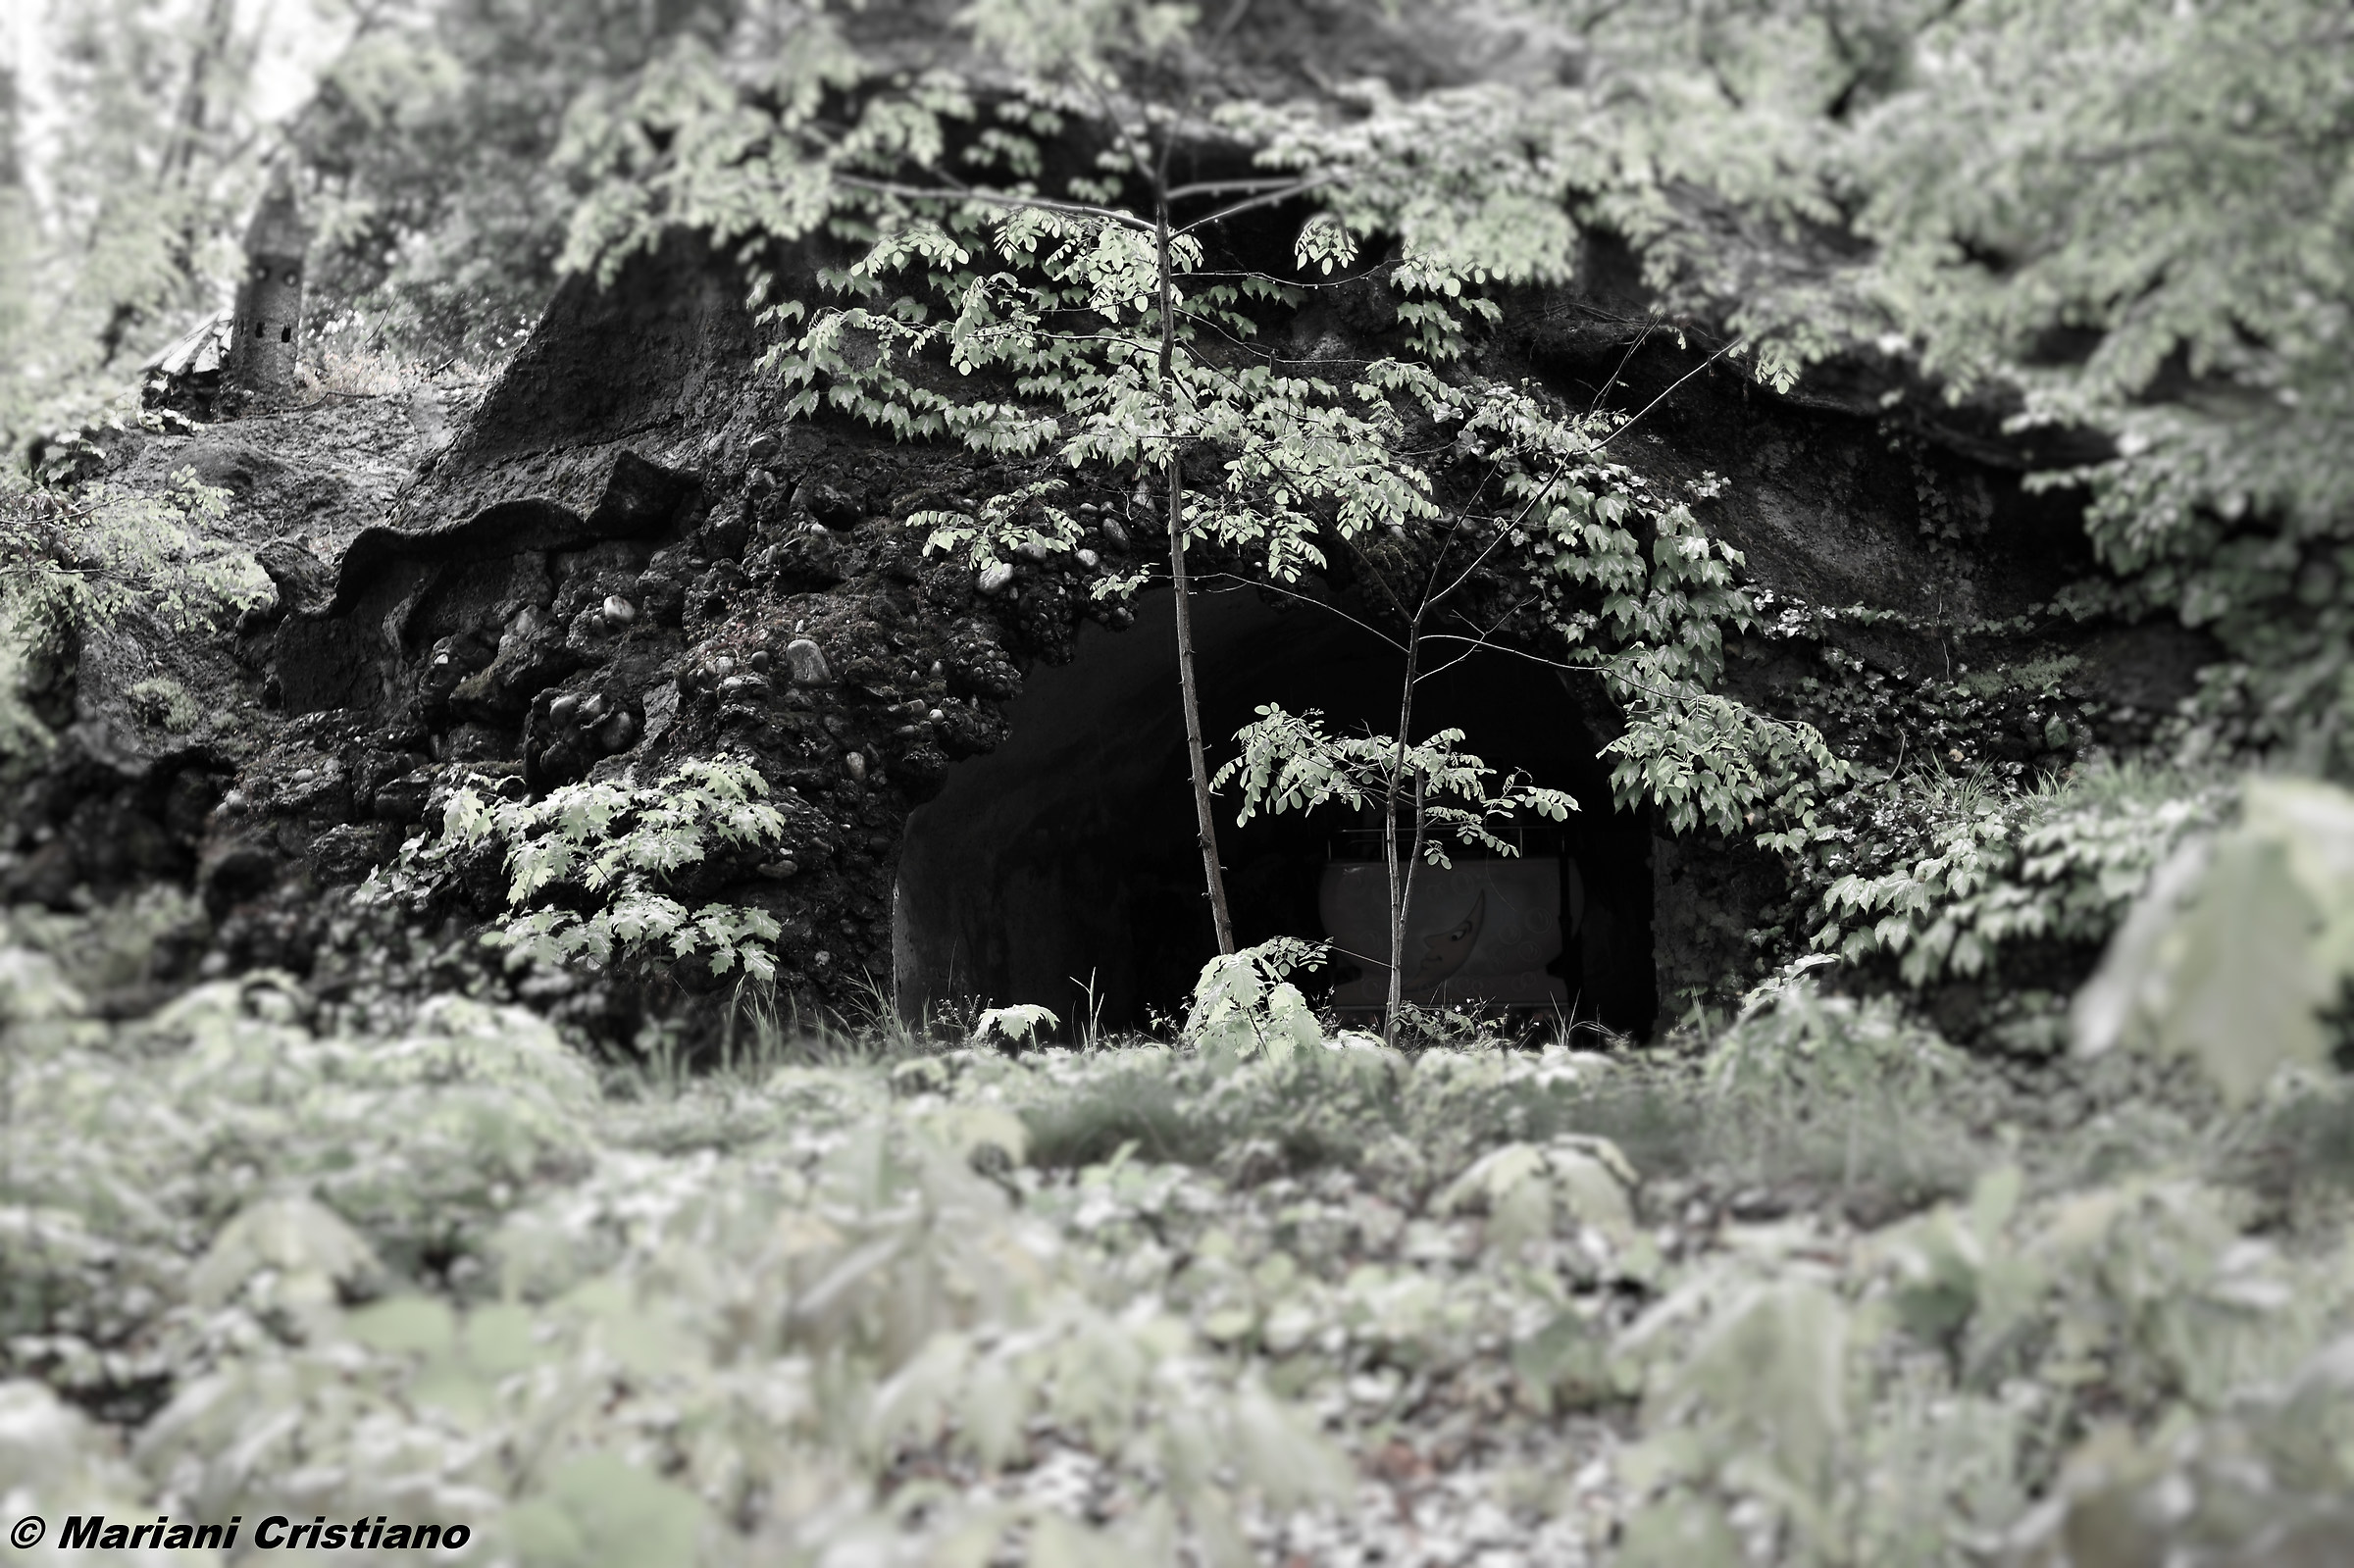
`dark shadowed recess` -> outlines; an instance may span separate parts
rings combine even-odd
[[[1203,894],[1179,707],[1170,597],[1164,590],[1140,600],[1137,625],[1122,633],[1088,625],[1068,665],[1033,669],[1021,696],[1006,707],[1011,736],[995,751],[954,766],[941,793],[908,819],[895,897],[894,937],[898,1005],[909,1019],[959,1001],[1044,1003],[1069,1023],[1091,1011],[1105,1030],[1178,1016],[1201,965],[1216,950]],[[1597,742],[1572,683],[1589,680],[1501,653],[1481,653],[1424,684],[1414,733],[1458,726],[1483,759],[1577,796],[1584,809],[1532,850],[1558,849],[1580,882],[1561,959],[1554,963],[1581,1017],[1640,1036],[1655,1019],[1648,823],[1640,813],[1612,812]],[[1195,617],[1205,725],[1213,765],[1234,754],[1233,734],[1262,702],[1322,709],[1337,726],[1394,730],[1401,657],[1366,632],[1316,607],[1273,608],[1255,588],[1202,594]],[[1238,830],[1232,787],[1220,798],[1220,844],[1240,941],[1321,936],[1317,885],[1351,819],[1345,809],[1260,818]],[[1311,997],[1352,972],[1328,969],[1308,981]]]

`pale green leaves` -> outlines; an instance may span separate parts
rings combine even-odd
[[[1433,1206],[1441,1214],[1466,1208],[1482,1208],[1489,1215],[1485,1239],[1490,1246],[1510,1251],[1523,1242],[1552,1236],[1557,1212],[1579,1224],[1592,1226],[1615,1246],[1629,1246],[1637,1237],[1631,1195],[1637,1184],[1636,1173],[1614,1142],[1592,1135],[1564,1135],[1542,1146],[1516,1141],[1492,1149],[1438,1194]]]
[[[1419,847],[1432,865],[1447,866],[1446,840],[1510,856],[1519,851],[1493,829],[1522,812],[1562,822],[1578,803],[1564,792],[1508,780],[1499,787],[1491,783],[1497,773],[1478,757],[1459,750],[1464,732],[1453,729],[1436,732],[1420,742],[1406,745],[1391,736],[1334,734],[1315,709],[1295,716],[1274,703],[1257,707],[1258,718],[1235,734],[1242,751],[1216,772],[1213,786],[1240,780],[1243,797],[1237,820],[1245,824],[1257,812],[1308,811],[1333,803],[1355,808],[1391,799],[1414,802],[1428,835]]]
[[[1280,978],[1288,952],[1271,955],[1257,948],[1248,948],[1212,959],[1204,965],[1195,985],[1185,1027],[1186,1037],[1206,1056],[1227,1061],[1258,1058],[1281,1065],[1303,1049],[1321,1049],[1327,1045],[1313,1012],[1297,986]]]
[[[1072,78],[1100,85],[1113,79],[1111,62],[1118,58],[1158,55],[1182,40],[1199,20],[1199,7],[1156,0],[970,0],[954,17],[958,25],[970,30],[976,42],[1014,70],[1051,79]]]
[[[1305,105],[1240,104],[1225,110],[1226,123],[1262,144],[1261,162],[1272,167],[1320,171],[1332,177],[1330,224],[1356,233],[1397,235],[1409,266],[1399,274],[1402,286],[1455,295],[1464,282],[1564,282],[1574,271],[1578,241],[1570,211],[1580,191],[1609,177],[1587,104],[1577,92],[1485,84],[1405,97],[1378,82],[1359,82],[1347,89],[1359,112],[1343,119]],[[1322,256],[1309,254],[1303,234],[1302,266]]]
[[[1951,1348],[1963,1379],[1973,1381],[1985,1373],[2038,1301],[2047,1280],[2044,1268],[2013,1243],[2007,1233],[2019,1210],[2023,1177],[2018,1166],[2004,1165],[1979,1178],[1965,1208],[1945,1204],[1879,1235],[1874,1248],[1896,1282],[1892,1299],[1898,1324],[1919,1340]]]
[[[1028,1155],[1029,1136],[1026,1126],[1014,1112],[998,1103],[951,1103],[927,1112],[921,1119],[927,1133],[957,1155],[971,1161],[993,1148],[1013,1165],[1021,1164]]]
[[[262,1200],[247,1208],[220,1232],[188,1283],[193,1299],[214,1306],[240,1292],[259,1274],[267,1279],[269,1305],[302,1314],[316,1314],[334,1305],[338,1287],[363,1285],[381,1269],[370,1246],[338,1216],[307,1197],[289,1196]]]
[[[97,480],[83,483],[70,501],[63,493],[20,491],[21,479],[0,487],[0,635],[16,643],[55,616],[77,626],[107,629],[128,615],[152,616],[175,632],[189,632],[272,599],[273,586],[249,553],[220,537],[230,492],[201,482],[193,469],[182,468],[158,491],[148,492]]]
[[[1847,1312],[1837,1298],[1819,1285],[1801,1280],[1760,1289],[1727,1306],[1660,1393],[1670,1404],[1693,1399],[1713,1411],[1734,1443],[1752,1450],[1753,1462],[1780,1474],[1799,1495],[1820,1492],[1847,1423],[1843,1383],[1848,1336]]]
[[[1746,1561],[1741,1542],[1725,1519],[1724,1510],[1714,1502],[1679,1487],[1645,1505],[1628,1523],[1620,1544],[1617,1568],[1738,1568]]]
[[[1807,1560],[1843,1559],[1838,1465],[1849,1435],[1848,1386],[1852,1313],[1833,1291],[1813,1279],[1794,1278],[1730,1287],[1675,1359],[1656,1361],[1645,1407],[1650,1436],[1622,1461],[1629,1482],[1662,1494],[1630,1523],[1630,1537],[1647,1543],[1638,1561],[1667,1562],[1656,1553],[1677,1546],[1702,1553],[1694,1561],[1737,1562],[1739,1557],[1715,1557],[1729,1535],[1710,1490],[1754,1497],[1796,1527]],[[1632,1349],[1672,1320],[1682,1303],[1672,1295],[1629,1336]]]
[[[551,162],[587,186],[587,196],[573,209],[559,269],[591,273],[608,284],[632,253],[652,248],[674,225],[708,228],[722,245],[761,231],[798,238],[821,225],[833,209],[833,166],[860,148],[920,147],[930,140],[924,116],[879,116],[832,149],[813,144],[806,127],[825,94],[853,86],[876,68],[846,43],[835,18],[815,7],[794,8],[790,46],[763,51],[763,64],[745,80],[743,60],[724,61],[691,30],[646,65],[633,82],[589,88],[572,104]]]
[[[697,1498],[610,1452],[581,1454],[556,1466],[538,1492],[510,1510],[505,1521],[508,1537],[524,1568],[617,1568],[655,1563],[685,1564],[696,1560],[703,1531],[703,1510]]]
[[[1337,267],[1346,268],[1355,263],[1357,253],[1357,243],[1343,222],[1328,214],[1317,214],[1302,227],[1295,244],[1296,265],[1303,272],[1314,267],[1327,276]]]
[[[709,903],[693,910],[661,890],[666,882],[720,849],[768,849],[782,844],[788,828],[784,815],[765,799],[769,786],[756,768],[729,757],[685,760],[651,787],[590,782],[560,786],[539,800],[495,801],[468,786],[453,791],[443,808],[439,840],[413,839],[391,872],[371,875],[367,896],[388,897],[445,875],[452,856],[490,842],[503,847],[512,916],[484,935],[485,943],[506,949],[510,968],[536,963],[604,967],[637,952],[676,959],[698,957],[717,975],[737,972],[762,983],[775,978],[773,944],[782,933],[774,917],[760,908]],[[562,889],[578,890],[571,901],[549,901]]]
[[[1780,720],[1686,681],[1669,685],[1635,684],[1641,676],[1619,676],[1612,665],[1604,667],[1633,688],[1627,730],[1604,750],[1612,759],[1612,784],[1614,797],[1624,805],[1647,799],[1662,807],[1669,827],[1680,834],[1703,826],[1730,835],[1753,829],[1762,847],[1795,847],[1813,828],[1817,787],[1846,776],[1847,764],[1832,754],[1812,725]]]
[[[2284,1064],[2319,1065],[2327,1052],[2317,1011],[2335,997],[2354,964],[2354,799],[2328,785],[2300,781],[2258,779],[2247,784],[2240,827],[2178,851],[2152,879],[2149,888],[2115,939],[2101,968],[2075,999],[2074,1022],[2078,1050],[2096,1054],[2124,1041],[2196,1060],[2231,1102],[2243,1102],[2259,1093]]]
[[[1614,799],[1623,806],[1647,799],[1661,809],[1671,831],[1752,832],[1763,848],[1793,848],[1814,828],[1817,790],[1847,772],[1811,725],[1783,721],[1708,688],[1721,673],[1723,630],[1753,625],[1753,605],[1734,576],[1745,563],[1740,551],[1708,535],[1688,506],[1622,467],[1564,451],[1554,481],[1521,480],[1520,492],[1541,520],[1528,550],[1544,570],[1549,596],[1562,596],[1572,585],[1600,598],[1599,609],[1569,609],[1561,617],[1572,659],[1591,667],[1605,689],[1627,709],[1627,730],[1606,748]]]
[[[1881,785],[1882,797],[1923,824],[1911,839],[1891,836],[1881,856],[1867,859],[1845,844],[1825,846],[1857,867],[1832,883],[1817,906],[1812,948],[1852,960],[1882,952],[1896,954],[1901,978],[1917,987],[1946,977],[1991,973],[2005,944],[2041,938],[2076,942],[2106,939],[2150,877],[2187,835],[2216,822],[2228,802],[2226,787],[2145,768],[2080,768],[2058,789],[2015,790],[1981,774],[1958,779],[1937,769],[1901,777]]]
[[[888,1549],[892,1560],[985,1563],[1025,1531],[1034,1562],[1175,1564],[1181,1529],[1219,1562],[1251,1562],[1240,1527],[1247,1494],[1280,1510],[1345,1497],[1353,1476],[1313,1419],[1266,1392],[1145,1291],[1109,1291],[1082,1253],[966,1166],[984,1148],[1022,1155],[1023,1122],[987,1098],[858,1094],[851,1075],[813,1072],[772,1089],[778,1124],[747,1147],[658,1155],[611,1147],[560,1176],[549,1166],[499,1235],[486,1279],[504,1281],[503,1297],[458,1306],[439,1294],[401,1293],[343,1311],[338,1290],[379,1279],[367,1242],[310,1199],[270,1200],[225,1228],[196,1282],[208,1306],[227,1301],[290,1334],[242,1323],[141,1435],[139,1460],[231,1512],[270,1489],[345,1517],[404,1497],[520,1563],[559,1568],[751,1560],[806,1563]],[[992,1480],[1033,1467],[1048,1432],[1054,1447],[1080,1447],[1144,1507],[1112,1527],[1084,1522],[1044,1499],[998,1503],[918,1487],[922,1509],[881,1505],[880,1485],[911,1463],[971,1465]],[[798,1094],[821,1078],[841,1092],[826,1136],[812,1138]]]
[[[461,1314],[436,1297],[406,1293],[377,1301],[348,1314],[340,1327],[354,1340],[382,1353],[410,1359],[414,1367],[406,1389],[410,1398],[465,1428],[478,1431],[491,1424],[497,1413],[497,1391],[502,1380],[555,1360],[555,1346],[540,1336],[533,1313],[516,1302],[483,1303]]]
[[[973,1033],[976,1040],[985,1039],[995,1031],[1010,1042],[1021,1043],[1058,1027],[1058,1019],[1051,1010],[1037,1004],[1018,1004],[986,1010],[975,1025]]]
[[[2069,1456],[2048,1502],[2020,1523],[2015,1560],[2029,1568],[2126,1561],[2188,1543],[2246,1542],[2241,1558],[2287,1564],[2325,1563],[2341,1554],[2349,1526],[2344,1499],[2354,1492],[2354,1435],[2347,1416],[2354,1392],[2354,1340],[2341,1339],[2315,1351],[2287,1377],[2196,1423],[2180,1420],[2145,1437],[2120,1424],[2098,1428]]]
[[[910,514],[905,526],[925,532],[924,552],[964,552],[975,568],[984,569],[998,564],[1008,554],[1034,559],[1075,550],[1083,533],[1080,522],[1051,501],[1067,487],[1061,480],[1036,481],[985,498],[972,510],[923,510]]]

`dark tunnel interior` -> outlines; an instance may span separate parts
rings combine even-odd
[[[1165,590],[1140,598],[1135,627],[1116,634],[1090,623],[1069,665],[1034,668],[1007,713],[1011,733],[998,749],[955,766],[941,793],[908,819],[894,904],[895,969],[898,1007],[910,1020],[953,1002],[1044,1003],[1068,1024],[1090,1011],[1107,1031],[1179,1017],[1201,965],[1216,950],[1196,837],[1179,702],[1171,598]],[[1527,877],[1545,859],[1560,866],[1560,954],[1544,967],[1566,1001],[1544,1010],[1643,1036],[1655,1018],[1648,823],[1612,809],[1596,743],[1568,683],[1578,679],[1502,652],[1482,652],[1422,683],[1414,733],[1460,727],[1467,748],[1493,765],[1575,795],[1583,809],[1526,834]],[[1363,631],[1315,607],[1273,608],[1255,588],[1199,594],[1195,614],[1197,662],[1212,769],[1236,752],[1232,736],[1263,702],[1322,710],[1335,728],[1394,730],[1402,656]],[[1363,859],[1379,841],[1342,807],[1256,818],[1237,829],[1235,789],[1220,796],[1218,831],[1238,940],[1327,936],[1318,900],[1328,861]],[[1340,959],[1301,981],[1319,1001],[1361,971]]]

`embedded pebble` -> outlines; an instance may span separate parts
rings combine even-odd
[[[797,873],[797,863],[789,858],[762,863],[758,868],[761,875],[777,880],[790,879]]]
[[[1000,562],[984,569],[979,575],[976,584],[980,592],[986,595],[999,594],[1013,582],[1014,569],[1010,564]]]
[[[636,607],[627,599],[619,595],[609,595],[603,600],[602,613],[606,621],[612,626],[625,627],[633,623],[637,615]]]
[[[1093,570],[1099,566],[1100,557],[1093,549],[1082,549],[1076,552],[1076,558],[1080,565],[1088,569]]]
[[[855,782],[863,782],[867,774],[867,763],[863,754],[852,750],[844,757],[844,767],[851,780]]]
[[[580,708],[580,696],[576,693],[568,693],[557,697],[549,704],[548,717],[551,722],[561,725],[571,721]]]
[[[1047,560],[1051,552],[1051,546],[1042,539],[1032,538],[1023,541],[1015,547],[1015,553],[1034,563],[1042,563]]]
[[[597,739],[600,746],[608,755],[627,750],[638,736],[639,729],[635,719],[626,709],[613,714],[597,732]]]
[[[1100,520],[1100,529],[1107,540],[1117,547],[1126,548],[1130,542],[1129,535],[1118,521],[1106,513]]]
[[[796,638],[786,645],[785,656],[793,681],[798,685],[813,686],[831,683],[832,676],[818,644],[809,638]]]

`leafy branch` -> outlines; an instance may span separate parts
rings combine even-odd
[[[467,784],[453,791],[443,809],[439,835],[412,837],[389,873],[371,874],[369,897],[413,896],[457,871],[466,859],[486,848],[498,850],[506,873],[508,916],[483,935],[485,944],[505,950],[510,968],[537,962],[603,968],[644,952],[676,960],[698,958],[719,976],[737,970],[758,983],[773,981],[779,923],[763,910],[714,902],[691,910],[664,889],[722,846],[748,851],[780,845],[788,829],[782,813],[764,801],[768,785],[755,767],[724,757],[687,760],[651,787],[588,782],[562,786],[536,800],[501,800]]]

